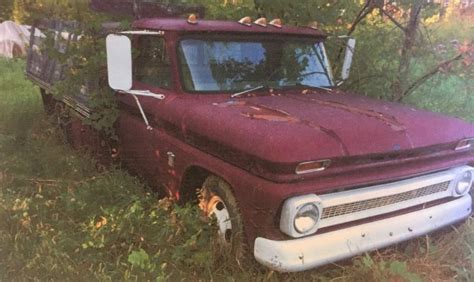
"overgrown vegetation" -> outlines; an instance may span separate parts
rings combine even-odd
[[[326,280],[336,279],[352,281],[383,280],[397,279],[415,281],[424,279],[445,280],[456,278],[468,281],[474,278],[474,229],[473,221],[432,236],[415,240],[397,247],[357,257],[353,260],[307,272],[294,274],[280,274],[257,267],[255,263],[246,264],[225,256],[213,242],[216,231],[212,224],[202,219],[199,209],[194,206],[177,206],[165,199],[160,200],[146,187],[122,170],[114,168],[101,172],[96,170],[92,159],[69,148],[64,142],[56,128],[52,127],[42,110],[39,89],[23,78],[24,61],[0,61],[0,226],[0,280],[65,280],[69,279],[100,280],[163,280],[167,279],[218,280]]]

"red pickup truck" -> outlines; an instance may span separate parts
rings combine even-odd
[[[179,201],[195,201],[209,215],[216,216],[221,243],[236,252],[245,249],[253,254],[257,261],[273,269],[286,272],[306,270],[422,235],[470,217],[472,206],[470,191],[474,176],[474,127],[464,121],[394,103],[376,100],[342,91],[331,69],[324,45],[327,36],[315,28],[286,26],[275,20],[267,23],[265,19],[233,21],[199,20],[192,16],[188,19],[170,19],[156,18],[137,20],[132,31],[111,34],[107,38],[108,83],[116,92],[120,113],[115,129],[119,140],[116,153],[127,167],[164,189],[168,195]],[[26,75],[41,85],[46,107],[51,110],[48,84],[43,82],[39,74],[41,67],[30,56]],[[74,121],[70,125],[72,143],[86,145],[92,132],[89,127]],[[69,98],[55,103],[68,105],[77,117],[87,118],[90,113],[86,103],[80,99]],[[341,78],[347,78],[354,41],[349,38]]]

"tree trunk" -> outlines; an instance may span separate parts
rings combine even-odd
[[[400,62],[397,76],[393,82],[391,87],[392,91],[392,100],[398,101],[402,99],[403,95],[409,84],[408,79],[413,48],[416,40],[417,31],[420,21],[420,14],[423,4],[423,0],[413,0],[408,23],[404,31],[404,39],[401,54]]]

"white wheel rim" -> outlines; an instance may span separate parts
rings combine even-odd
[[[218,226],[218,232],[220,236],[225,242],[229,242],[230,240],[230,233],[232,230],[232,225],[229,212],[224,202],[218,196],[214,196],[215,198],[216,199],[211,199],[212,203],[210,215],[214,215],[216,218]]]

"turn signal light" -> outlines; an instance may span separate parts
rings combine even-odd
[[[241,18],[238,22],[241,24],[248,26],[251,26],[252,22],[252,18],[248,16],[246,17]]]
[[[295,170],[296,175],[297,174],[302,174],[314,172],[321,171],[325,170],[331,163],[331,161],[327,159],[327,160],[312,161],[299,163]]]

